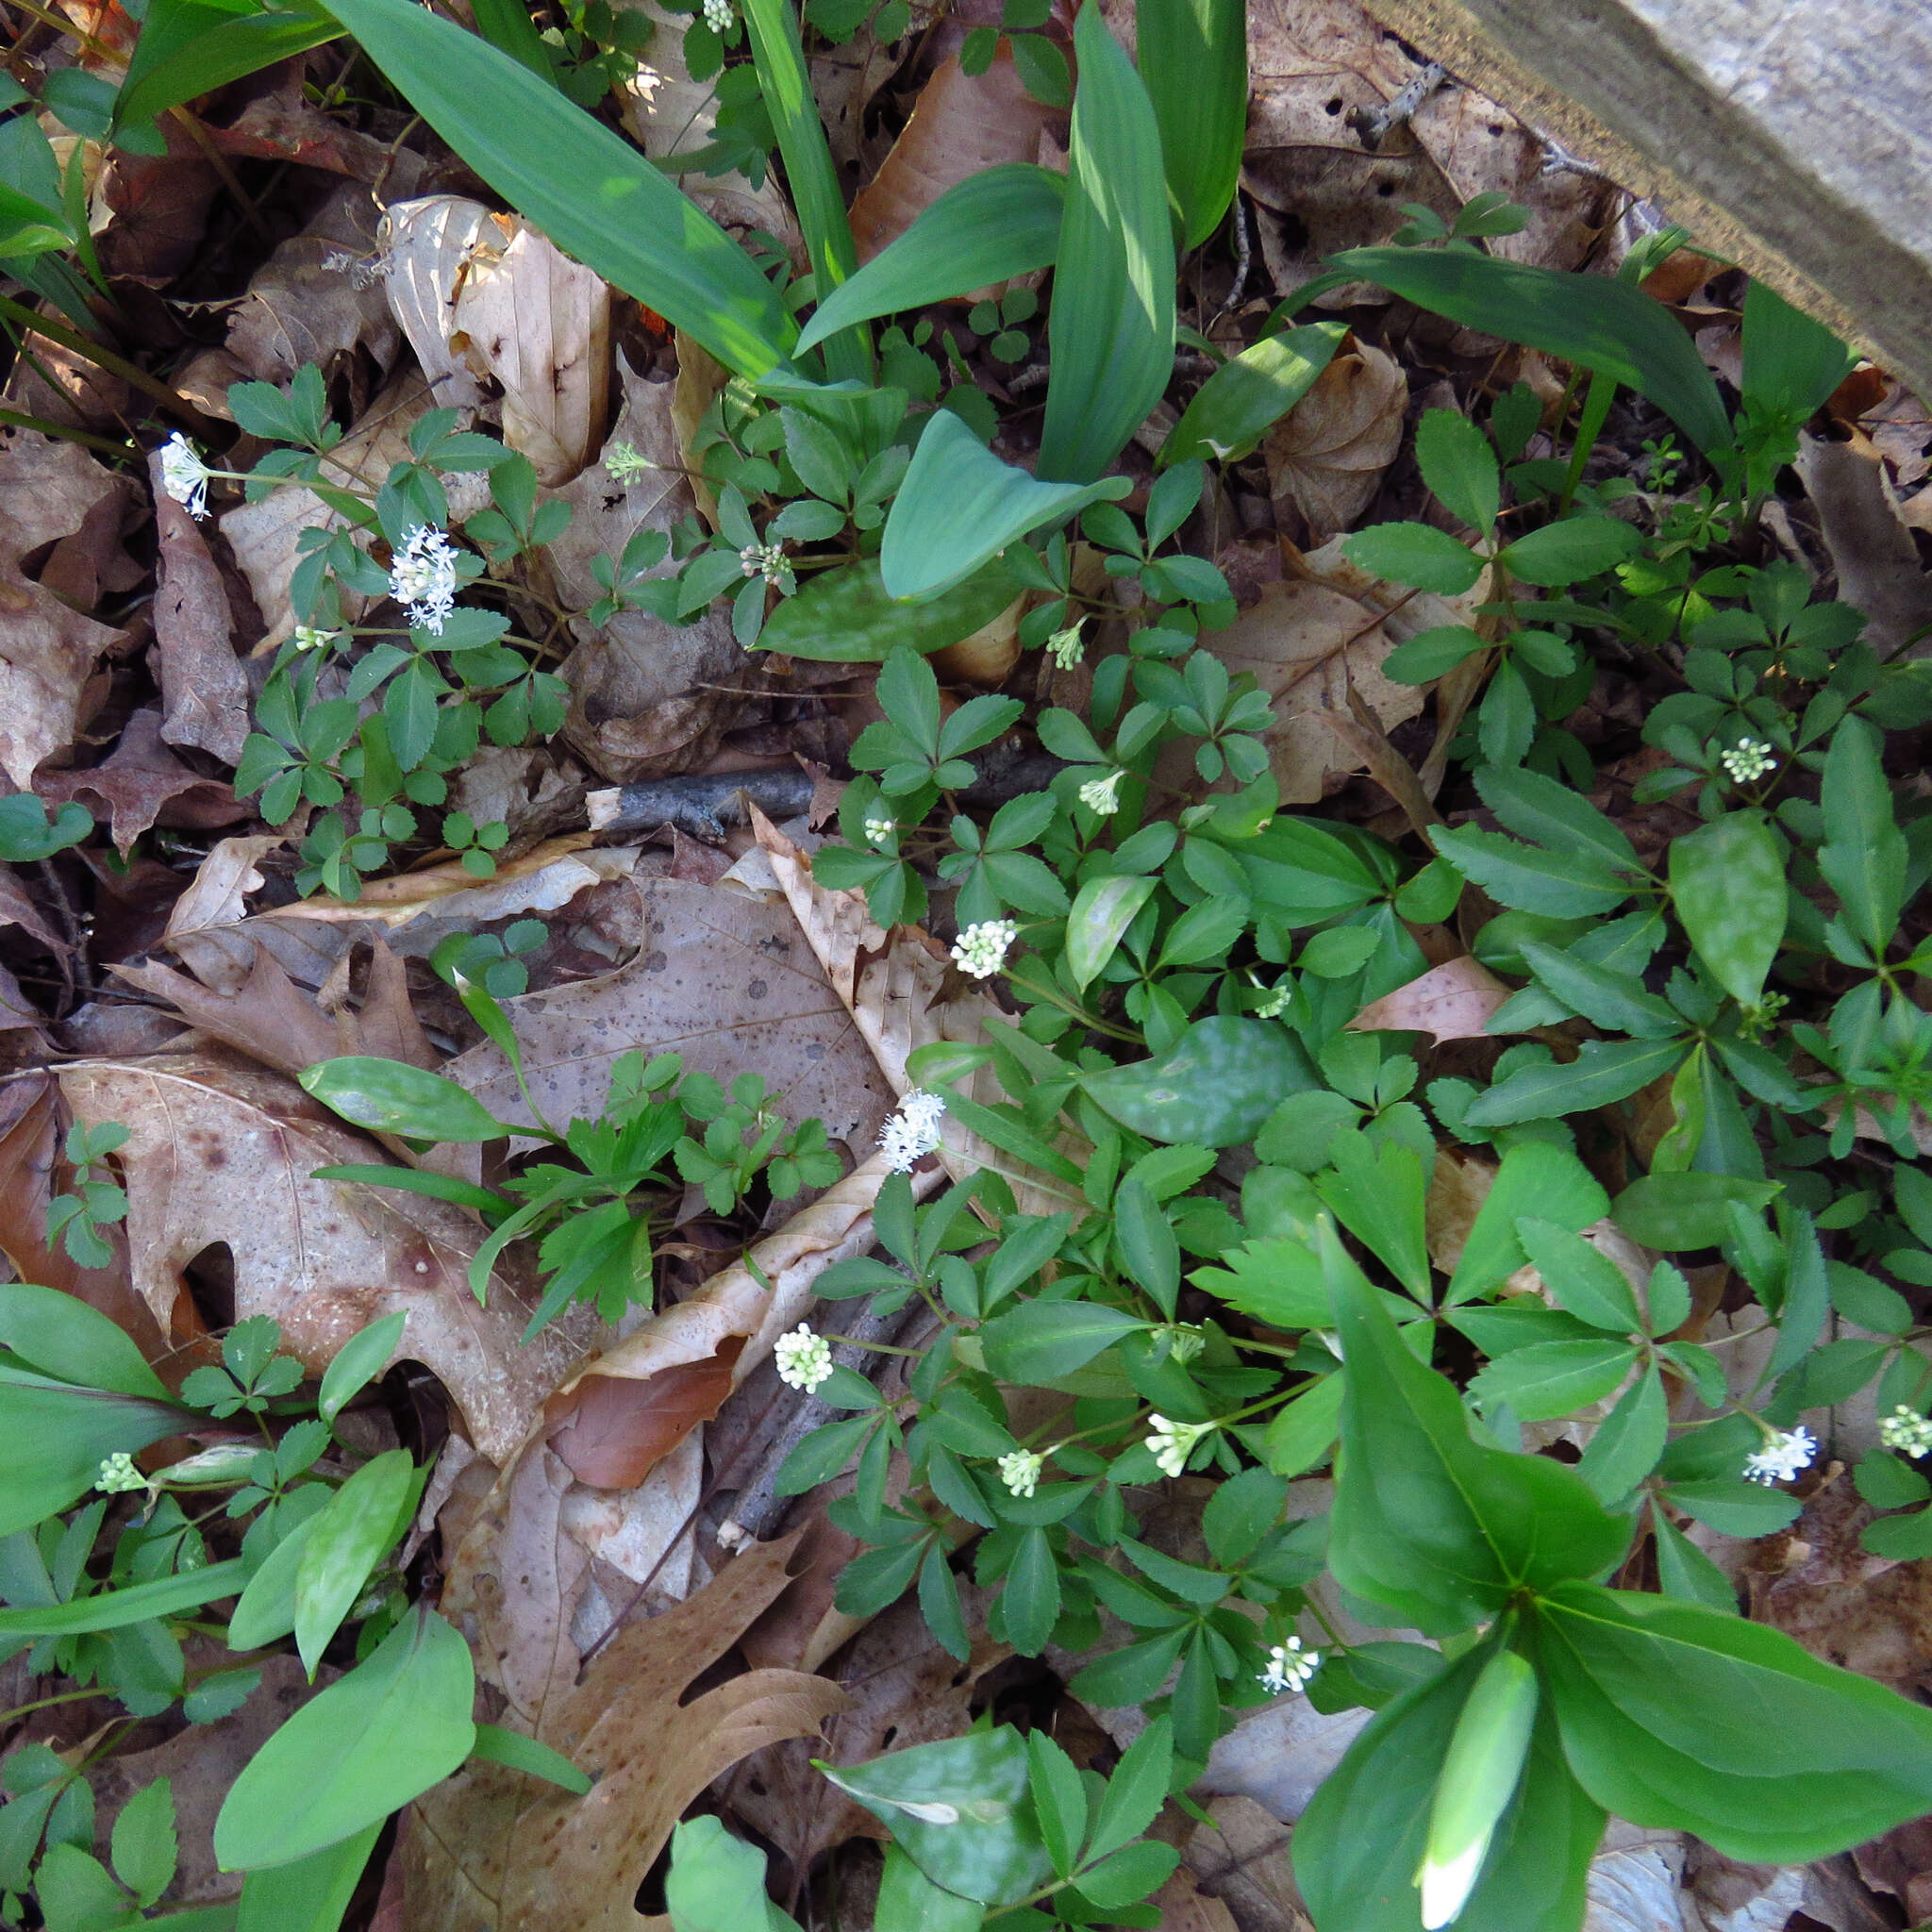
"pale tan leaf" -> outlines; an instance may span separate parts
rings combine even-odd
[[[291,1082],[267,1072],[182,1054],[130,1064],[85,1061],[60,1069],[60,1089],[77,1117],[93,1124],[119,1122],[130,1130],[121,1156],[129,1201],[125,1228],[134,1289],[165,1327],[182,1286],[182,1269],[210,1245],[225,1244],[232,1257],[236,1319],[268,1313],[282,1324],[282,1347],[318,1374],[352,1336],[392,1310],[409,1316],[396,1358],[419,1361],[443,1381],[482,1453],[505,1462],[582,1343],[582,1321],[555,1322],[525,1347],[520,1339],[530,1310],[500,1275],[491,1283],[488,1307],[478,1307],[465,1276],[482,1230],[464,1211],[428,1197],[312,1177],[318,1166],[380,1161],[375,1144],[337,1123]]]
[[[1399,449],[1408,395],[1407,379],[1399,364],[1382,350],[1359,342],[1334,358],[1301,401],[1269,433],[1261,446],[1277,511],[1289,506],[1304,519],[1317,544],[1351,527],[1369,504]]]
[[[152,609],[164,709],[159,737],[169,744],[200,747],[231,767],[237,764],[249,729],[249,688],[245,671],[234,649],[233,621],[225,587],[194,517],[163,489],[163,457],[158,449],[149,458],[159,548],[159,581]]]
[[[205,983],[231,992],[239,989],[253,961],[237,959],[232,946],[223,944],[214,935],[244,919],[246,894],[260,890],[265,882],[258,863],[265,854],[285,842],[280,833],[225,838],[212,847],[188,888],[171,910],[162,942],[176,952]]]
[[[715,530],[718,524],[716,496],[693,454],[692,441],[708,409],[730,379],[730,372],[687,333],[677,329],[674,338],[676,354],[676,372],[669,406],[670,421],[679,464],[707,523]],[[628,407],[628,382],[634,379],[626,365],[626,402]]]
[[[1020,655],[1019,625],[1030,600],[1024,592],[979,629],[931,655],[937,675],[946,683],[964,682],[991,688],[1000,685],[1011,671]]]
[[[1920,561],[1914,537],[1901,512],[1879,452],[1867,441],[1839,443],[1801,434],[1797,470],[1818,511],[1837,574],[1837,595],[1866,615],[1865,639],[1884,655],[1916,638],[1910,656],[1932,657],[1932,575]]]
[[[469,197],[444,193],[391,203],[381,226],[383,280],[391,313],[408,340],[439,407],[475,408],[484,394],[466,360],[450,347],[453,308],[459,282],[472,257],[494,233],[489,207]]]
[[[1460,956],[1436,967],[1368,1005],[1347,1024],[1356,1030],[1421,1030],[1432,1033],[1438,1041],[1491,1038],[1486,1024],[1512,991],[1474,957]]]

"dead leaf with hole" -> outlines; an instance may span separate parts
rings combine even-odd
[[[728,612],[713,608],[690,625],[673,625],[643,611],[621,611],[600,627],[574,618],[575,649],[559,668],[572,691],[564,740],[602,778],[618,785],[671,776],[702,767],[741,714],[743,690],[763,676],[732,636]],[[651,467],[619,484],[598,463],[557,494],[574,510],[571,525],[548,551],[560,603],[582,611],[604,594],[591,568],[595,558],[620,555],[634,533],[646,529],[667,532],[696,508],[697,499],[685,476],[675,384],[654,382],[620,363],[624,405],[606,447],[634,449]]]
[[[1372,345],[1358,343],[1332,360],[1302,400],[1270,431],[1261,447],[1277,512],[1289,508],[1301,515],[1316,545],[1352,527],[1374,495],[1383,475],[1400,448],[1408,394],[1407,377],[1394,358]]]
[[[231,767],[237,764],[249,731],[249,687],[245,671],[234,649],[233,620],[221,574],[208,552],[196,519],[163,488],[163,454],[158,449],[148,458],[159,545],[159,581],[152,609],[164,710],[159,734],[167,743],[202,749]]]
[[[125,859],[139,836],[157,824],[175,828],[211,830],[253,816],[251,808],[225,781],[202,776],[177,758],[162,741],[160,710],[146,706],[130,716],[108,759],[91,768],[41,773],[35,790],[50,803],[77,801],[97,819],[107,819],[117,853]]]
[[[1438,1041],[1491,1038],[1486,1027],[1489,1020],[1510,995],[1512,991],[1472,956],[1460,956],[1434,968],[1365,1007],[1347,1024],[1357,1031],[1418,1029],[1431,1033]]]
[[[599,1779],[582,1799],[491,1764],[474,1762],[418,1801],[406,1847],[407,1922],[414,1932],[526,1932],[535,1927],[573,1927],[584,1932],[669,1932],[669,1921],[639,1914],[634,1897],[683,1812],[715,1777],[763,1746],[815,1733],[849,1701],[830,1680],[781,1669],[745,1672],[686,1702],[690,1687],[731,1649],[744,1629],[786,1587],[791,1541],[752,1546],[726,1565],[704,1591],[655,1619],[632,1619],[598,1655],[575,1690],[550,1698],[541,1739]],[[497,1664],[481,1645],[478,1670],[488,1676]]]
[[[20,791],[32,790],[37,766],[75,740],[86,721],[88,687],[99,658],[126,636],[70,608],[24,570],[23,559],[77,530],[104,498],[121,495],[122,482],[74,442],[6,425],[0,428],[0,768]]]
[[[937,198],[967,178],[997,164],[1038,160],[1041,137],[1055,112],[1026,92],[1008,46],[1003,42],[991,63],[979,75],[966,75],[957,57],[941,62],[925,84],[913,113],[874,176],[852,202],[851,220],[855,245],[861,265],[905,233]]]
[[[1862,611],[1867,619],[1865,640],[1883,655],[1915,641],[1909,654],[1917,658],[1932,656],[1932,575],[1921,562],[1912,530],[1906,524],[1879,452],[1863,439],[1842,444],[1801,434],[1797,471],[1816,508],[1836,570],[1838,598]]]
[[[182,1270],[208,1246],[225,1243],[232,1258],[236,1319],[269,1313],[282,1324],[282,1347],[318,1374],[354,1334],[398,1308],[409,1317],[396,1358],[420,1362],[443,1382],[479,1451],[505,1462],[587,1338],[584,1322],[568,1317],[521,1344],[530,1308],[502,1275],[491,1278],[487,1307],[478,1307],[465,1275],[482,1231],[474,1218],[441,1201],[396,1191],[312,1178],[318,1166],[380,1161],[376,1145],[339,1124],[291,1083],[273,1074],[205,1056],[179,1054],[134,1063],[81,1062],[59,1070],[60,1091],[77,1117],[94,1124],[118,1121],[131,1130],[121,1155],[129,1202],[125,1228],[133,1286],[158,1321],[166,1322],[182,1288]]]
[[[900,926],[889,933],[872,922],[863,892],[825,890],[813,880],[807,857],[753,806],[751,822],[802,931],[895,1092],[902,1094],[913,1087],[906,1063],[914,1048],[940,1041],[983,1044],[987,1020],[1004,1016],[985,992],[964,989],[946,951],[920,928]],[[999,1172],[1012,1185],[1021,1212],[1085,1211],[1086,1202],[1074,1184],[1034,1169],[994,1147],[949,1115],[944,1119],[939,1158],[955,1182],[982,1170]],[[984,1106],[1007,1098],[990,1067],[981,1067],[966,1082],[967,1095]],[[1079,1143],[1068,1140],[1062,1149],[1079,1165]]]

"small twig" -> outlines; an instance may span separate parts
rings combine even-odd
[[[1431,60],[1419,70],[1390,101],[1380,107],[1353,108],[1346,117],[1348,125],[1356,132],[1365,150],[1375,153],[1391,133],[1409,121],[1416,111],[1448,78],[1441,63]]]
[[[1045,386],[1050,378],[1050,365],[1043,361],[1023,370],[1008,380],[1003,385],[1010,395],[1019,395]]]
[[[37,862],[37,869],[58,909],[71,947],[71,954],[59,963],[71,995],[77,991],[92,994],[96,989],[86,955],[87,936],[86,929],[51,859],[42,858]]]
[[[1233,209],[1236,248],[1236,271],[1232,284],[1210,322],[1231,312],[1238,307],[1244,294],[1251,265],[1252,243],[1249,225],[1239,188],[1233,198]]]

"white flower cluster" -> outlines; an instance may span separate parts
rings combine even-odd
[[[868,816],[863,823],[864,834],[868,841],[875,846],[881,846],[897,829],[895,820],[881,816]]]
[[[1286,1691],[1301,1691],[1312,1677],[1322,1662],[1322,1654],[1317,1651],[1306,1651],[1299,1636],[1291,1636],[1284,1644],[1271,1647],[1267,1669],[1258,1675],[1258,1680],[1271,1694],[1279,1695]]]
[[[1119,788],[1126,774],[1123,769],[1115,769],[1102,777],[1087,782],[1079,787],[1077,794],[1079,803],[1099,816],[1105,817],[1113,815],[1119,808]]]
[[[440,636],[452,610],[457,585],[456,552],[444,531],[434,526],[417,525],[406,531],[402,547],[393,554],[390,575],[390,595],[404,606],[410,625]]]
[[[1063,672],[1074,670],[1084,658],[1084,646],[1081,634],[1085,620],[1081,619],[1073,625],[1051,635],[1043,648],[1058,669]]]
[[[722,35],[727,31],[732,22],[733,14],[731,0],[703,0],[703,13],[706,25],[715,33]]]
[[[607,446],[601,465],[614,481],[626,485],[651,469],[652,465],[632,443],[613,442]]]
[[[1029,1498],[1033,1496],[1044,1466],[1045,1453],[1023,1450],[999,1457],[997,1464],[999,1475],[1008,1491],[1018,1498]]]
[[[1262,1019],[1277,1018],[1287,1011],[1292,1002],[1296,989],[1292,980],[1285,976],[1270,992],[1260,1007],[1256,1009],[1255,1017]]]
[[[205,520],[207,513],[207,489],[212,474],[190,441],[177,430],[161,448],[162,487],[166,494],[188,508],[192,517]]]
[[[1745,1460],[1742,1474],[1746,1479],[1768,1486],[1791,1479],[1814,1461],[1818,1446],[1816,1441],[1807,1429],[1801,1427],[1781,1434]]]
[[[937,1149],[941,1142],[940,1124],[946,1110],[943,1097],[924,1089],[913,1089],[903,1097],[895,1113],[887,1121],[879,1138],[879,1145],[887,1158],[891,1172],[909,1174],[918,1159]]]
[[[1155,1412],[1149,1419],[1151,1429],[1146,1443],[1162,1474],[1170,1477],[1181,1476],[1191,1454],[1200,1441],[1219,1426],[1215,1422],[1192,1423],[1174,1421]]]
[[[1932,1420],[1900,1404],[1879,1425],[1880,1440],[1885,1447],[1913,1459],[1920,1459],[1932,1453]]]
[[[110,1494],[138,1491],[147,1488],[147,1480],[137,1468],[128,1452],[116,1452],[100,1462],[95,1488],[103,1492]]]
[[[745,545],[739,553],[742,573],[746,579],[762,575],[769,586],[779,586],[784,582],[787,573],[783,545],[779,541]]]
[[[781,1383],[809,1394],[832,1374],[834,1366],[830,1343],[824,1338],[814,1333],[808,1324],[801,1323],[796,1329],[779,1337],[774,1346],[774,1364]]]
[[[1747,737],[1740,740],[1736,746],[1721,754],[1720,761],[1734,783],[1740,785],[1757,781],[1774,769],[1777,761],[1769,743]]]
[[[1196,1359],[1205,1349],[1207,1339],[1204,1329],[1196,1324],[1174,1323],[1167,1324],[1156,1333],[1167,1341],[1170,1357],[1177,1365],[1185,1365]]]
[[[1009,920],[992,920],[970,924],[959,933],[951,949],[951,958],[960,970],[975,978],[986,978],[999,971],[1011,945],[1018,934],[1018,924]]]
[[[339,641],[343,634],[339,630],[327,630],[307,625],[298,624],[293,629],[291,641],[298,651],[325,650]]]

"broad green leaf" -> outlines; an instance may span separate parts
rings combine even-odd
[[[901,600],[886,592],[877,558],[865,558],[816,574],[792,596],[783,600],[763,625],[757,648],[821,662],[881,662],[900,644],[927,655],[974,633],[1001,612],[1021,591],[999,562],[988,563],[959,583],[926,601]]]
[[[283,8],[268,9],[253,0],[151,0],[115,104],[115,125],[122,127],[150,120],[179,105],[341,36],[341,26],[318,6],[300,0]]]
[[[1575,1582],[1551,1590],[1539,1606],[1539,1644],[1570,1767],[1592,1796],[1619,1816],[1641,1825],[1689,1830],[1734,1859],[1794,1865],[1835,1854],[1932,1808],[1932,1712],[1863,1676],[1822,1663],[1783,1633],[1702,1606]]]
[[[254,1650],[291,1633],[295,1626],[295,1591],[302,1557],[315,1526],[315,1515],[307,1516],[283,1529],[280,1540],[249,1578],[230,1617],[227,1640],[231,1650]]]
[[[1102,874],[1089,879],[1077,893],[1066,922],[1065,964],[1076,991],[1084,991],[1113,956],[1129,925],[1154,892],[1158,879],[1150,875]]]
[[[1214,371],[1193,396],[1163,443],[1158,460],[1162,467],[1192,458],[1236,460],[1254,450],[1269,428],[1301,400],[1331,360],[1346,332],[1346,325],[1328,321],[1265,337]],[[1195,0],[1167,0],[1168,5],[1191,6]]]
[[[1448,533],[1421,523],[1404,522],[1373,525],[1344,540],[1343,549],[1349,559],[1358,568],[1388,580],[1442,595],[1455,596],[1470,591],[1483,572],[1482,560]]]
[[[33,1284],[0,1284],[0,1345],[46,1376],[81,1387],[167,1402],[170,1394],[134,1341],[119,1324],[74,1295]]]
[[[350,1476],[315,1519],[297,1565],[294,1597],[294,1630],[299,1654],[311,1680],[327,1644],[355,1604],[375,1566],[394,1541],[403,1525],[400,1517],[411,1490],[416,1467],[408,1451],[398,1449],[379,1454]]]
[[[1765,283],[1754,278],[1746,291],[1742,315],[1741,396],[1748,408],[1774,421],[1793,427],[1801,425],[1822,406],[1855,365],[1857,357],[1824,325],[1792,307]]]
[[[1881,766],[1879,735],[1860,718],[1849,717],[1836,728],[1825,760],[1822,791],[1825,841],[1817,854],[1819,868],[1840,899],[1845,923],[1876,958],[1893,938],[1905,902],[1907,856],[1906,841],[1895,824],[1890,784]]]
[[[1475,1442],[1461,1400],[1446,1378],[1419,1362],[1333,1232],[1325,1224],[1320,1235],[1347,1368],[1340,1463],[1330,1538],[1329,1569],[1344,1590],[1385,1607],[1427,1635],[1446,1635],[1495,1615],[1518,1589],[1541,1590],[1565,1578],[1598,1574],[1616,1560],[1628,1542],[1629,1525],[1606,1512],[1574,1472],[1534,1455],[1514,1455]]]
[[[1659,1372],[1654,1363],[1647,1366],[1596,1428],[1577,1464],[1578,1473],[1607,1507],[1616,1506],[1654,1469],[1667,1441],[1668,1407]]]
[[[1023,1737],[1009,1726],[1003,1725],[886,1755],[864,1764],[840,1768],[818,1763],[830,1781],[886,1824],[895,1840],[929,1878],[946,1890],[986,1904],[1010,1905],[1051,1878],[1051,1865],[1029,1803],[1028,1754]]]
[[[1003,1380],[1023,1384],[1048,1383],[1074,1373],[1127,1335],[1147,1330],[1148,1323],[1105,1305],[1088,1302],[1032,1301],[996,1316],[979,1331],[988,1368]]]
[[[366,1660],[294,1712],[259,1750],[231,1788],[216,1822],[213,1843],[221,1869],[229,1871],[291,1863],[357,1835],[455,1772],[474,1748],[474,1671],[468,1645],[448,1622],[422,1607],[410,1611]]]
[[[1081,1085],[1095,1103],[1113,1119],[1158,1142],[1220,1148],[1250,1141],[1285,1095],[1319,1089],[1322,1084],[1303,1050],[1286,1029],[1272,1023],[1233,1016],[1216,1016],[1193,1023],[1170,1050],[1150,1059],[1084,1075]]]
[[[524,0],[472,0],[477,33],[550,85],[557,85],[557,68]]]
[[[566,252],[681,328],[733,372],[754,381],[784,362],[796,334],[781,295],[741,247],[639,151],[552,89],[532,87],[529,71],[485,42],[407,0],[342,0],[329,9],[358,41],[391,82],[476,174]]]
[[[1607,1338],[1531,1343],[1491,1361],[1469,1383],[1468,1395],[1485,1407],[1506,1404],[1521,1422],[1544,1421],[1581,1409],[1612,1394],[1626,1376],[1636,1357],[1635,1345]]]
[[[978,572],[1009,544],[1048,523],[1061,520],[1097,500],[1120,498],[1130,487],[1123,477],[1075,482],[1044,482],[991,453],[958,414],[942,408],[930,415],[888,517],[879,559],[880,583],[889,597],[922,601],[939,597]]]
[[[888,1840],[874,1921],[877,1932],[977,1932],[986,1921],[986,1906],[935,1884],[897,1844]],[[745,1923],[742,1919],[690,1927],[690,1932],[740,1932]],[[774,1907],[774,1925],[793,1925],[790,1917]],[[683,1924],[675,1923],[675,1932],[687,1932]]]
[[[178,1850],[175,1809],[170,1778],[162,1776],[141,1788],[128,1799],[115,1822],[111,1840],[111,1861],[116,1876],[134,1892],[142,1907],[153,1905],[175,1876]]]
[[[1684,1055],[1684,1043],[1676,1041],[1585,1041],[1574,1063],[1532,1065],[1511,1074],[1478,1096],[1463,1116],[1472,1126],[1495,1127],[1589,1110],[1624,1099],[1672,1070]]]
[[[512,1130],[498,1123],[474,1095],[446,1076],[396,1060],[368,1057],[344,1057],[310,1065],[298,1077],[305,1090],[354,1125],[426,1141],[475,1142],[503,1138]]]
[[[1339,1436],[1344,1383],[1341,1374],[1330,1374],[1321,1378],[1278,1409],[1268,1424],[1263,1441],[1263,1458],[1269,1471],[1278,1475],[1292,1478],[1329,1460]]]
[[[1038,465],[1043,478],[1085,484],[1101,476],[1161,397],[1174,370],[1175,262],[1159,131],[1146,89],[1094,6],[1086,6],[1074,23],[1074,47],[1079,77],[1072,115],[1068,188],[1048,325],[1052,367]]]
[[[769,1932],[797,1932],[796,1923],[770,1900],[765,1889],[766,1862],[762,1854],[727,1831],[716,1816],[703,1815],[676,1824],[672,1834],[670,1866],[665,1880],[666,1909],[675,1932],[754,1932],[761,1925]]]
[[[1669,869],[1673,907],[1698,956],[1724,990],[1743,1007],[1756,1007],[1784,935],[1789,904],[1786,874],[1790,860],[1789,847],[1760,810],[1735,810],[1670,841]]]
[[[1672,1251],[1714,1246],[1729,1239],[1732,1203],[1753,1212],[1765,1207],[1779,1193],[1778,1184],[1714,1174],[1681,1172],[1641,1175],[1618,1196],[1611,1210],[1617,1224],[1634,1240],[1653,1248]]]
[[[1504,1281],[1529,1258],[1518,1232],[1519,1223],[1527,1215],[1567,1230],[1581,1229],[1608,1213],[1608,1196],[1574,1154],[1545,1141],[1527,1141],[1510,1148],[1505,1155],[1489,1191],[1472,1225],[1447,1291],[1446,1301],[1455,1305],[1483,1293]]]
[[[8,1443],[5,1488],[0,1490],[0,1537],[25,1529],[69,1507],[94,1486],[103,1461],[117,1452],[133,1453],[181,1429],[187,1414],[172,1403],[67,1385],[41,1377],[28,1384],[20,1371],[0,1380],[0,1435]],[[0,1611],[0,1633],[5,1631],[8,1612]]]
[[[401,1341],[408,1316],[408,1310],[398,1310],[360,1330],[335,1355],[324,1375],[318,1398],[318,1413],[323,1421],[332,1423],[344,1406],[382,1371]]]
[[[1375,281],[1393,293],[1469,327],[1528,345],[1605,375],[1649,397],[1706,453],[1724,448],[1732,440],[1731,426],[1715,382],[1688,333],[1665,307],[1632,286],[1607,276],[1583,277],[1466,251],[1380,247],[1344,251],[1330,258],[1335,272]]]
[[[38,1903],[50,1932],[116,1932],[130,1922],[126,1895],[98,1860],[71,1842],[55,1842],[48,1847],[35,1875]]]
[[[852,324],[925,307],[1052,265],[1058,249],[1065,195],[1065,179],[1056,172],[1028,163],[1007,163],[974,174],[935,200],[906,231],[824,298],[802,331],[796,347],[801,354]]]
[[[1424,412],[1416,431],[1416,457],[1426,485],[1450,512],[1485,538],[1492,531],[1500,508],[1501,478],[1499,462],[1489,439],[1466,417],[1454,409],[1433,408]]]
[[[1167,185],[1180,215],[1182,245],[1191,250],[1205,242],[1225,216],[1235,192],[1247,123],[1248,75],[1245,9],[1242,0],[1144,0],[1137,9],[1137,61],[1158,127]]]
[[[236,1592],[243,1583],[247,1568],[240,1557],[210,1566],[58,1604],[0,1610],[0,1642],[11,1637],[38,1638],[111,1631],[201,1607]]]
[[[383,1825],[379,1820],[355,1834],[294,1862],[249,1873],[244,1880],[234,1932],[338,1932]]]
[[[1501,551],[1499,560],[1514,576],[1541,587],[1560,588],[1601,574],[1635,554],[1643,541],[1633,525],[1604,514],[1564,518],[1516,540]]]

